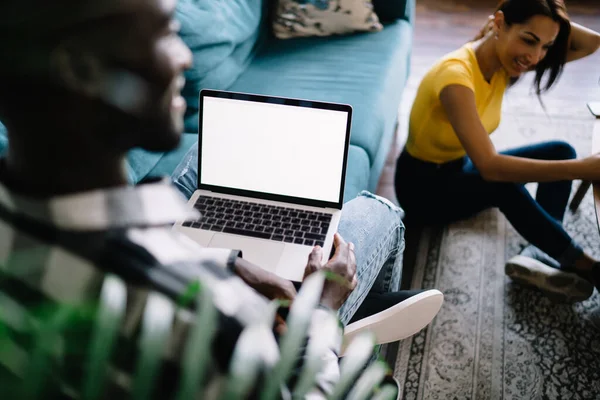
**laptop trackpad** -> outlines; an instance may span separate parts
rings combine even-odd
[[[242,236],[216,233],[210,242],[208,247],[215,248],[237,249],[242,251],[244,259],[258,266],[271,272],[275,273],[279,261],[285,247],[284,243],[251,238]]]

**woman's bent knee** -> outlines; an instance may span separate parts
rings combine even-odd
[[[553,159],[560,160],[565,160],[574,159],[577,157],[577,153],[573,146],[568,143],[564,141],[554,141],[549,143],[552,148]]]

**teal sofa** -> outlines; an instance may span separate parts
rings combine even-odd
[[[198,121],[198,93],[202,88],[219,89],[351,104],[354,110],[344,201],[352,200],[361,190],[375,191],[393,138],[402,93],[408,76],[412,43],[415,0],[375,0],[375,9],[385,26],[383,31],[375,33],[360,33],[344,36],[279,40],[272,36],[269,21],[273,0],[179,0],[176,15],[182,26],[180,35],[193,52],[194,65],[186,74],[186,85],[183,92],[188,104],[183,139],[179,148],[169,153],[151,153],[140,150],[133,150],[128,157],[131,182],[137,182],[148,176],[170,175],[189,149],[197,143]],[[0,132],[0,147],[4,144]]]

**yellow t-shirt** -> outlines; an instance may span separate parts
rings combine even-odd
[[[486,81],[477,61],[476,56],[471,44],[467,44],[461,48],[445,56],[433,66],[423,79],[418,89],[416,98],[413,105],[410,117],[409,132],[406,149],[413,157],[426,161],[436,163],[443,163],[457,159],[465,155],[465,151],[447,117],[439,98],[441,91],[447,86],[454,84],[465,86],[474,91],[478,114],[486,130],[490,134],[497,128],[500,122],[503,96],[509,81],[509,75],[502,69],[495,73],[490,82]]]

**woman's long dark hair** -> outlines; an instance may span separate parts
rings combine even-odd
[[[538,96],[547,91],[551,88],[560,76],[566,63],[571,31],[570,19],[567,12],[565,4],[563,0],[501,0],[497,10],[503,12],[506,24],[510,26],[514,24],[523,24],[534,16],[539,15],[546,16],[559,23],[560,27],[559,33],[554,43],[549,49],[545,57],[536,65],[536,75],[534,83],[535,89]],[[543,80],[547,74],[547,80]]]

